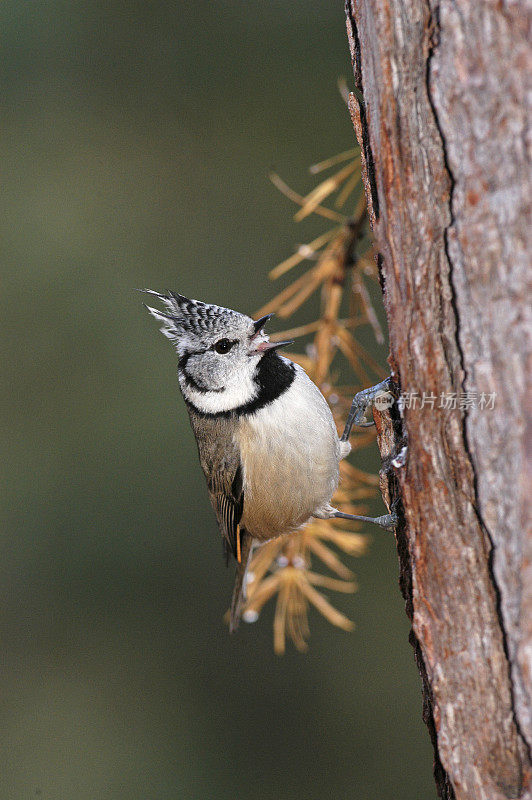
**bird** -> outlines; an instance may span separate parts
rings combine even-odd
[[[370,521],[390,530],[390,516],[375,518],[344,514],[330,504],[339,481],[339,463],[352,450],[348,439],[352,424],[362,413],[353,405],[343,434],[339,438],[330,408],[324,396],[302,368],[277,352],[293,341],[271,342],[264,329],[273,314],[268,314],[256,320],[238,311],[188,298],[173,290],[165,294],[149,289],[141,289],[161,302],[164,311],[144,305],[162,326],[160,330],[176,347],[178,358],[178,382],[189,416],[210,498],[222,537],[227,562],[232,555],[236,562],[236,573],[230,611],[230,633],[237,629],[245,601],[246,572],[254,546],[300,529],[314,517],[324,519],[338,517]]]

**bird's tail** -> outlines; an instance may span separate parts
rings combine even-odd
[[[252,537],[244,530],[240,530],[240,560],[237,564],[236,573],[230,612],[230,623],[229,627],[230,633],[234,633],[238,629],[242,607],[245,600],[245,582],[246,574],[250,559],[252,548]]]

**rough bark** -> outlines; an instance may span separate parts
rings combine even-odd
[[[412,640],[423,681],[424,713],[435,749],[435,774],[439,797],[463,800],[497,800],[531,797],[532,689],[532,535],[526,492],[531,483],[525,455],[525,421],[527,366],[527,282],[530,246],[530,167],[526,96],[532,70],[530,35],[532,8],[523,0],[347,0],[347,24],[358,96],[351,95],[350,109],[362,153],[365,187],[376,242],[389,329],[392,373],[409,406],[394,418],[379,418],[379,441],[384,459],[383,494],[400,515],[397,535],[402,587],[412,625]],[[494,409],[481,408],[482,394],[495,394]],[[456,408],[438,407],[444,401],[455,393]],[[430,402],[412,404],[413,392]]]

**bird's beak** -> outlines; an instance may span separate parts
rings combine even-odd
[[[255,352],[264,353],[269,351],[278,349],[288,345],[293,344],[294,340],[285,340],[287,341],[275,342],[264,341],[256,346]]]
[[[258,353],[263,354],[269,351],[278,349],[287,345],[292,344],[294,340],[288,340],[280,342],[269,342],[266,334],[264,333],[263,328],[268,321],[275,315],[271,313],[262,317],[254,322],[254,332],[251,336],[252,349],[250,355]]]

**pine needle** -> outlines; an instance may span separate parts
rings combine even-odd
[[[358,163],[352,162],[341,169],[338,173],[322,182],[303,199],[302,208],[294,215],[294,219],[298,222],[316,211],[314,210],[320,205],[322,200],[326,199],[329,195],[336,191],[346,178],[358,169]]]
[[[352,148],[313,165],[309,169],[310,174],[316,174],[325,170],[343,161],[354,158],[359,155],[359,149],[358,147]]]
[[[287,197],[297,204],[301,206],[305,204],[305,198],[294,191],[275,173],[270,173],[269,177],[272,183]],[[314,213],[333,221],[343,223],[347,221],[346,217],[330,209],[317,205],[314,209]]]
[[[309,243],[304,246],[305,252],[301,246],[297,252],[271,270],[269,274],[269,279],[276,279],[304,260],[308,260],[309,256],[309,251],[314,253],[336,235],[342,228],[332,228]]]

